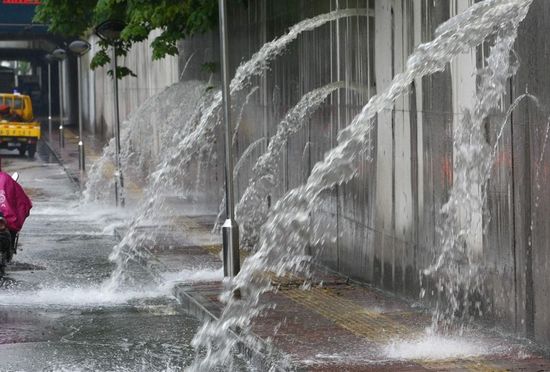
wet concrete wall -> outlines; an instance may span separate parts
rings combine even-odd
[[[511,184],[508,204],[504,203],[511,210],[509,223],[497,230],[508,239],[514,260],[507,265],[508,271],[515,270],[516,288],[516,327],[529,336],[550,342],[550,300],[548,294],[550,287],[550,279],[548,272],[550,262],[549,235],[550,220],[549,216],[550,200],[548,189],[550,178],[550,155],[547,147],[550,99],[550,77],[548,73],[548,61],[550,57],[550,42],[546,36],[550,30],[550,23],[547,16],[550,11],[550,4],[546,1],[535,1],[530,11],[528,18],[524,23],[516,47],[522,65],[510,88],[513,96],[521,94],[527,90],[538,97],[543,107],[538,108],[531,102],[524,103],[514,112],[509,130],[508,146],[503,149],[503,153],[507,155],[506,160],[511,159],[511,166],[508,170],[507,184]]]
[[[285,33],[290,26],[303,19],[340,8],[370,8],[370,17],[352,17],[333,22],[302,35],[271,63],[268,71],[254,80],[249,91],[243,92],[236,102],[245,105],[237,136],[236,151],[239,157],[254,142],[275,132],[277,124],[305,93],[334,81],[363,85],[361,93],[345,88],[329,96],[324,105],[309,117],[305,126],[288,142],[280,167],[279,187],[272,197],[274,202],[286,191],[304,182],[313,166],[335,144],[338,131],[349,123],[371,96],[388,86],[395,73],[402,71],[408,56],[419,43],[431,40],[438,25],[470,6],[473,0],[299,0],[258,0],[248,2],[248,8],[230,8],[230,56],[233,69],[249,58],[266,42]],[[415,81],[408,94],[397,100],[393,108],[379,115],[372,139],[372,160],[365,159],[358,167],[355,179],[327,193],[315,212],[313,219],[323,219],[336,240],[322,249],[312,246],[312,251],[328,266],[350,277],[415,297],[419,294],[419,271],[432,263],[438,244],[436,226],[453,181],[452,129],[459,122],[463,109],[473,106],[476,80],[474,73],[477,67],[482,67],[487,48],[481,47],[458,57],[442,72]],[[518,333],[550,344],[550,299],[545,294],[550,288],[547,272],[550,218],[546,216],[550,201],[544,188],[550,176],[548,150],[540,157],[546,142],[547,112],[536,108],[532,102],[524,101],[513,114],[498,145],[498,152],[488,188],[486,211],[474,211],[474,222],[468,240],[469,250],[485,265],[486,317]],[[520,72],[510,83],[510,93],[502,99],[503,110],[528,87],[545,104],[550,101],[547,34],[550,23],[544,16],[550,11],[550,2],[536,0],[521,28],[516,48],[521,64]],[[217,36],[211,34],[183,41],[179,64],[185,79],[217,79],[203,68],[218,59]],[[265,148],[260,146],[243,166],[237,181],[237,193],[242,196],[254,161]],[[486,124],[487,141],[494,146],[501,116],[495,114]]]
[[[160,92],[170,85],[178,81],[179,77],[179,71],[178,58],[171,56],[158,61],[152,61],[152,50],[149,45],[159,32],[155,31],[149,36],[148,40],[134,45],[127,55],[118,59],[119,66],[125,66],[131,69],[138,77],[127,76],[119,81],[119,98],[120,118],[121,122],[127,119],[130,113],[137,108],[148,98]],[[88,40],[92,46],[91,52],[82,57],[83,75],[83,81],[81,89],[83,100],[83,114],[84,126],[88,132],[106,140],[114,135],[114,126],[113,82],[107,72],[111,69],[110,65],[92,71],[89,67],[91,59],[98,49],[97,42],[97,37],[93,35]]]

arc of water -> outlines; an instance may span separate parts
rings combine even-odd
[[[345,9],[343,10],[337,10],[302,21],[293,26],[286,34],[272,41],[267,43],[245,63],[241,64],[238,68],[235,75],[230,84],[230,91],[232,95],[245,88],[250,81],[252,77],[257,76],[267,68],[270,61],[282,53],[287,46],[298,37],[301,33],[313,30],[329,22],[348,17],[357,16],[369,16],[369,9]],[[182,169],[193,159],[194,154],[204,151],[204,148],[211,145],[212,141],[208,141],[220,121],[214,118],[218,115],[222,100],[221,92],[217,92],[211,105],[204,113],[194,131],[183,138],[174,154],[166,161],[167,165],[176,164],[175,168]],[[169,169],[167,166],[160,169]]]
[[[163,161],[159,165],[158,170],[151,175],[144,202],[137,214],[137,218],[131,223],[126,234],[118,245],[114,249],[110,257],[115,262],[117,266],[110,281],[110,286],[116,286],[116,282],[123,276],[125,261],[118,258],[123,250],[135,250],[134,246],[139,246],[144,238],[137,230],[140,224],[152,218],[155,211],[161,209],[159,199],[164,188],[183,187],[177,184],[171,175],[178,174],[178,180],[184,179],[189,163],[200,154],[209,153],[209,149],[215,141],[215,129],[220,124],[219,115],[222,99],[221,90],[213,94],[212,100],[207,104],[201,105],[197,113],[181,132],[178,137],[179,141],[174,150],[167,154]],[[245,88],[252,78],[267,69],[270,61],[283,52],[287,45],[294,40],[302,33],[315,29],[329,22],[348,17],[357,16],[369,16],[369,9],[345,9],[324,14],[302,21],[293,26],[286,34],[266,44],[248,61],[240,65],[231,83],[230,90],[233,95]]]
[[[240,171],[245,162],[247,161],[257,148],[259,146],[264,144],[267,138],[263,137],[250,144],[240,157],[235,166],[233,171],[234,175],[234,179],[237,179],[240,173]],[[214,225],[212,229],[212,233],[218,232],[221,226],[220,223],[222,220],[223,213],[225,212],[225,194],[220,203],[218,209],[218,213]]]
[[[258,147],[259,146],[264,144],[266,139],[267,138],[263,137],[258,139],[251,143],[243,153],[237,162],[235,166],[233,171],[235,179],[236,178],[237,178],[240,172],[240,171],[246,160],[248,160],[253,153]]]
[[[236,123],[235,127],[233,131],[232,140],[232,145],[236,147],[237,138],[241,123],[242,123],[243,116],[244,114],[244,110],[248,104],[252,96],[258,91],[259,87],[260,86],[256,86],[251,89],[247,95],[243,104],[242,105],[236,120],[235,123]]]
[[[236,208],[236,218],[240,225],[243,245],[250,248],[256,244],[260,227],[267,221],[268,208],[266,204],[267,197],[272,193],[277,184],[278,163],[285,145],[290,137],[301,129],[310,115],[317,110],[330,94],[339,89],[347,88],[355,91],[366,92],[367,88],[356,84],[352,84],[342,81],[331,83],[311,91],[304,95],[300,100],[285,116],[278,125],[276,132],[271,138],[266,152],[256,161],[247,187]]]

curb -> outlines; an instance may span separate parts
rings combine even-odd
[[[288,366],[282,366],[281,361],[287,361],[291,364],[290,360],[286,355],[270,345],[264,340],[257,335],[251,334],[261,346],[258,348],[245,341],[237,331],[230,329],[228,337],[234,338],[237,342],[237,352],[246,358],[249,363],[260,370],[267,371],[275,371],[279,372],[288,371]],[[185,284],[175,285],[172,291],[178,302],[185,312],[204,322],[219,320],[218,317],[208,310],[204,303],[209,301],[198,294],[191,294],[189,290],[193,286]],[[291,367],[291,370],[297,370]]]
[[[245,357],[254,366],[260,370],[281,372],[290,370],[286,367],[280,366],[280,362],[290,359],[283,353],[271,346],[264,340],[256,335],[252,334],[256,341],[261,345],[259,349],[253,345],[248,344],[235,330],[230,330],[230,336],[237,340],[237,352]],[[207,307],[208,300],[199,293],[191,293],[192,285],[186,284],[176,284],[172,290],[172,292],[182,310],[202,322],[214,321],[219,318],[211,311]],[[114,228],[114,235],[116,240],[121,241],[125,232],[125,228]]]
[[[42,139],[42,143],[44,143],[50,152],[55,158],[56,160],[61,166],[66,174],[68,178],[76,189],[80,190],[80,179],[75,175],[73,173],[65,164],[63,161],[63,159],[50,143],[49,141],[43,140]]]
[[[261,371],[271,371],[282,372],[296,369],[288,366],[292,364],[288,356],[268,343],[263,339],[253,333],[250,334],[258,345],[253,345],[245,340],[236,330],[230,328],[228,337],[231,337],[236,340],[236,348],[237,353],[243,356],[253,366]],[[171,291],[177,302],[181,310],[202,322],[207,322],[219,319],[213,312],[208,309],[209,300],[203,296],[199,291],[192,292],[193,286],[190,284],[183,283],[175,285]],[[127,231],[127,227],[115,227],[113,233],[116,240],[120,242]]]

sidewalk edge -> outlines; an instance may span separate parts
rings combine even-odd
[[[289,357],[277,349],[267,343],[263,339],[256,335],[252,334],[256,341],[261,345],[260,349],[248,343],[235,331],[231,330],[229,335],[237,340],[237,349],[239,353],[243,355],[257,368],[267,371],[288,371],[288,369],[283,367],[279,362],[285,360],[290,361]],[[173,293],[179,303],[186,312],[191,315],[202,321],[212,321],[219,319],[210,311],[194,296],[186,289],[192,287],[184,284],[174,286]]]
[[[76,189],[80,191],[80,181],[78,177],[79,176],[74,175],[70,170],[65,164],[62,157],[61,156],[50,143],[49,141],[43,140],[42,139],[42,143],[44,143],[50,152],[56,159],[56,161],[60,164],[68,178]]]

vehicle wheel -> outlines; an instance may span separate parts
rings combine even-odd
[[[1,252],[0,267],[0,278],[4,276],[5,274],[5,268],[8,260],[7,259],[7,253],[9,252]]]
[[[28,148],[28,154],[29,158],[34,158],[36,151],[36,144],[30,144]]]
[[[14,252],[10,249],[6,254],[6,263],[10,263],[11,262],[13,258]]]
[[[26,145],[22,145],[18,148],[19,154],[20,156],[24,156],[25,153],[27,149]]]

